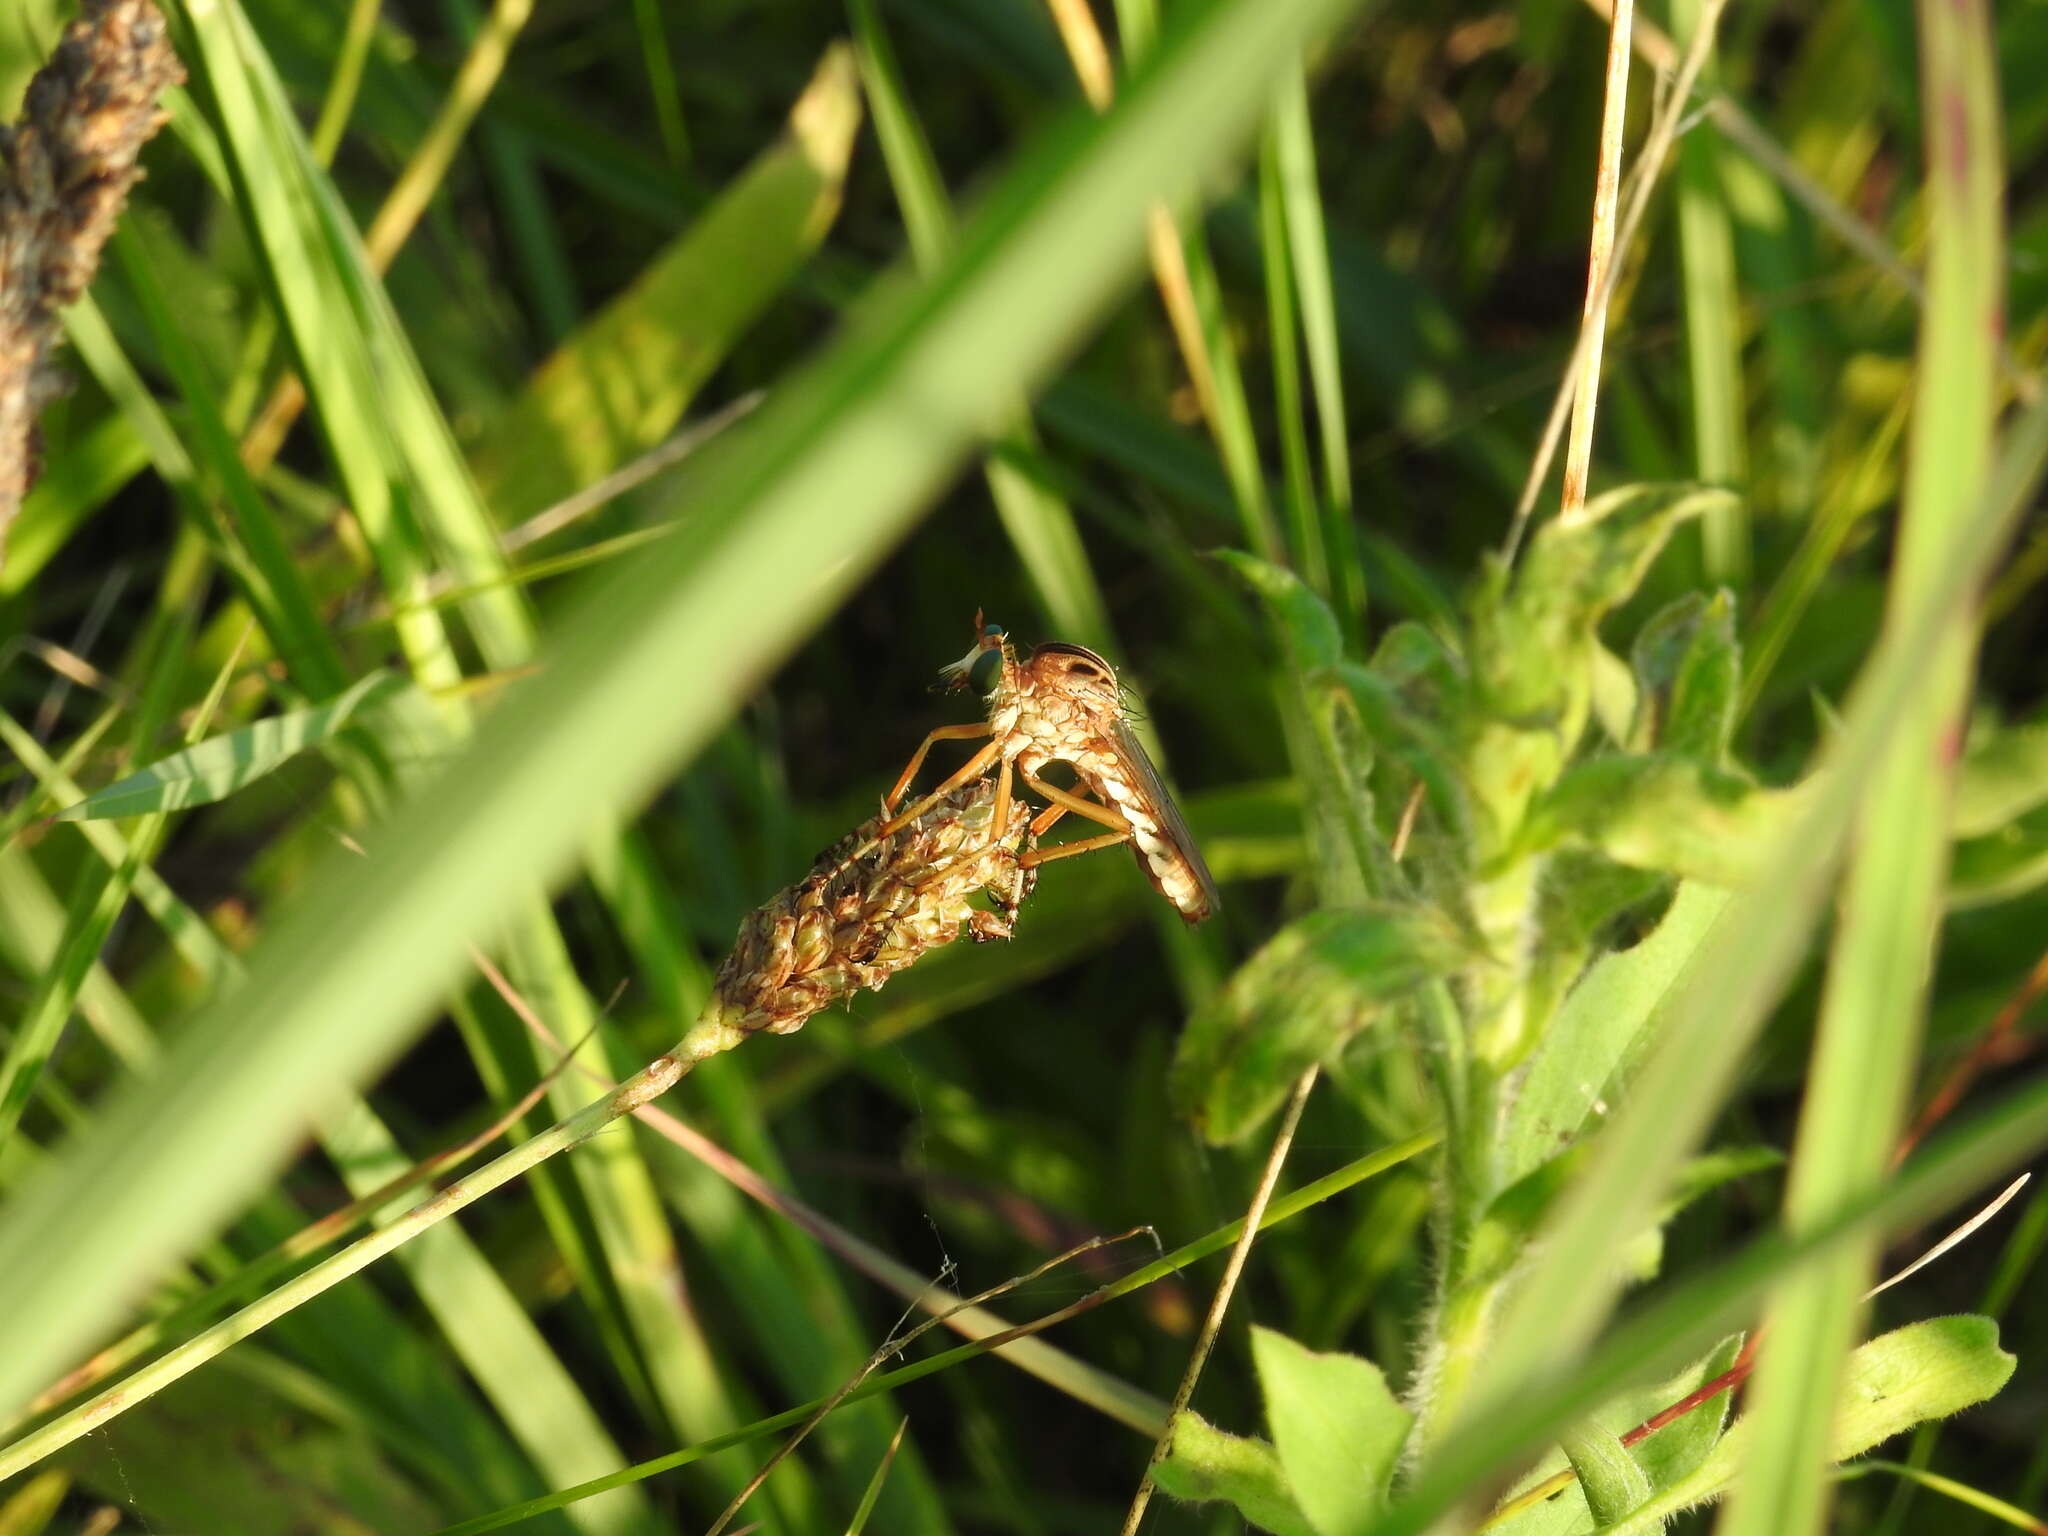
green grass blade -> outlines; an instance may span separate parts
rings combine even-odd
[[[371,672],[326,704],[267,718],[172,754],[53,813],[56,820],[81,820],[131,816],[216,802],[341,733],[359,710],[371,709],[410,685],[401,678],[382,670]]]
[[[1741,363],[1741,333],[1733,239],[1720,170],[1723,151],[1717,129],[1705,122],[1688,132],[1679,142],[1676,193],[1695,454],[1694,476],[1705,483],[1740,488],[1746,484],[1745,420]],[[1746,505],[1739,501],[1714,509],[1702,521],[1706,573],[1711,580],[1742,586],[1750,566]],[[1687,46],[1699,22],[1702,0],[1676,0],[1672,9],[1673,32],[1681,47]],[[1711,59],[1701,78],[1711,90]]]
[[[1337,307],[1323,205],[1319,184],[1305,68],[1297,68],[1284,85],[1276,105],[1273,123],[1275,159],[1307,367],[1316,406],[1322,448],[1324,536],[1331,574],[1330,601],[1354,641],[1361,635],[1367,590],[1353,518],[1353,483]]]
[[[822,240],[836,213],[861,111],[852,62],[842,49],[827,55],[791,114],[787,138],[762,154],[720,198],[646,266],[628,289],[580,326],[540,367],[473,454],[482,493],[504,521],[547,507],[654,446],[672,431],[694,394]]]
[[[1297,313],[1281,178],[1271,125],[1262,145],[1258,203],[1261,259],[1267,295],[1268,337],[1276,423],[1284,471],[1284,502],[1291,554],[1305,581],[1328,602],[1331,598],[1329,563],[1319,501],[1312,475],[1301,387]]]
[[[1056,490],[1016,469],[1004,451],[1035,455],[1039,445],[1029,414],[1020,408],[985,466],[986,480],[1004,527],[1049,617],[1061,635],[1097,649],[1111,649],[1113,636],[1104,602],[1070,509]],[[952,247],[956,222],[927,137],[908,99],[892,47],[873,0],[850,0],[849,6],[860,71],[891,181],[919,271],[936,270]]]
[[[1958,605],[1935,638],[1926,682],[1888,723],[1893,736],[1873,774],[1830,961],[1827,988],[1786,1199],[1786,1220],[1797,1229],[1886,1177],[1916,1059],[1922,1011],[1939,923],[1955,765],[1951,745],[1971,697],[1976,614]],[[1998,340],[2004,333],[2003,177],[1990,20],[1983,6],[1921,8],[1930,245],[1927,300],[1918,362],[1906,489],[1891,598],[1895,620],[1925,602],[1942,554],[1974,510],[1991,463],[1997,408]],[[1847,1248],[1776,1294],[1766,1322],[1770,1338],[1754,1384],[1755,1448],[1720,1526],[1727,1536],[1799,1536],[1822,1529],[1830,1483],[1825,1473],[1836,1392],[1877,1252],[1874,1239]]]
[[[464,944],[511,913],[532,880],[560,875],[600,819],[640,798],[732,708],[735,688],[786,646],[875,559],[1007,399],[1039,377],[1126,279],[1141,246],[1143,208],[1186,195],[1243,139],[1279,70],[1318,27],[1350,8],[1335,0],[1196,5],[1104,120],[1069,120],[1002,182],[944,271],[919,290],[897,290],[832,355],[770,405],[696,480],[692,524],[598,588],[566,621],[547,667],[509,696],[433,784],[398,812],[365,860],[329,862],[306,897],[278,915],[242,988],[191,1023],[148,1092],[128,1091],[0,1216],[0,1247],[47,1254],[49,1262],[0,1278],[0,1401],[18,1399],[104,1325],[136,1280],[223,1214],[289,1142],[306,1109],[336,1081],[353,1081],[389,1055],[459,965]],[[386,398],[374,390],[356,400],[348,428],[366,432]],[[209,71],[217,88],[240,67],[224,56]],[[388,484],[359,487],[389,508]]]

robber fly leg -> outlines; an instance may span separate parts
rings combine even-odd
[[[1056,808],[1083,816],[1110,828],[1122,837],[1129,838],[1132,830],[1130,823],[1118,812],[1104,805],[1048,783],[1033,773],[1024,770],[1023,777],[1027,785],[1046,798]],[[1049,827],[1052,821],[1042,814],[1039,820]]]
[[[868,846],[894,833],[926,813],[947,795],[981,775],[998,756],[1002,744],[998,741],[990,741],[956,771],[913,805],[892,815],[871,836]],[[966,727],[947,728],[957,736],[966,731]],[[986,733],[989,727],[982,725],[973,729],[979,733]]]
[[[1046,849],[1032,849],[1021,856],[1020,863],[1026,870],[1034,870],[1045,863],[1105,848],[1118,846],[1128,842],[1132,835],[1128,831],[1119,833],[1108,833],[1070,841]]]
[[[882,800],[882,813],[886,817],[892,814],[896,805],[911,784],[934,743],[943,740],[969,739],[990,734],[991,728],[985,721],[940,727],[930,732],[917,749],[894,785]]]

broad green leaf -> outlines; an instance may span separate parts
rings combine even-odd
[[[1637,485],[1611,491],[1588,502],[1583,517],[1571,523],[1552,521],[1537,534],[1510,582],[1498,572],[1477,598],[1473,619],[1475,671],[1485,684],[1489,706],[1504,720],[1526,720],[1570,712],[1574,694],[1586,689],[1590,675],[1587,650],[1600,617],[1632,594],[1680,521],[1726,505],[1733,499],[1727,491],[1691,485]]]
[[[1981,1316],[1963,1315],[1928,1320],[1895,1330],[1857,1348],[1848,1357],[1846,1376],[1837,1397],[1825,1460],[1845,1461],[1918,1424],[1949,1417],[1996,1394],[2010,1378],[2017,1364],[2015,1357],[1999,1348],[1997,1322]],[[1653,1536],[1666,1518],[1690,1506],[1720,1496],[1738,1476],[1750,1451],[1752,1419],[1738,1420],[1696,1470],[1664,1490],[1613,1529],[1613,1536]]]
[[[2048,882],[2048,804],[2033,808],[1995,830],[1954,845],[1946,898],[1952,908],[1968,908],[1989,905],[2018,897]]]
[[[2048,801],[2048,722],[2034,722],[1992,731],[1970,744],[1961,764],[1954,795],[1952,832],[1963,839],[1988,837]]]
[[[1528,814],[1519,846],[1527,854],[1563,845],[1587,847],[1620,864],[1725,886],[1744,887],[1754,882],[1775,840],[1791,822],[1800,791],[1761,789],[1743,775],[1686,756],[1597,757],[1567,770]]]
[[[1663,919],[1649,936],[1631,948],[1598,961],[1567,996],[1535,1052],[1510,1111],[1504,1142],[1509,1179],[1519,1178],[1570,1144],[1602,1099],[1614,1077],[1643,1045],[1643,1032],[1655,1009],[1682,975],[1730,898],[1726,890],[1696,882],[1682,883]]]
[[[407,679],[381,669],[365,676],[343,693],[321,705],[268,718],[176,752],[55,812],[53,820],[79,820],[124,817],[218,802],[257,779],[277,770],[296,755],[324,744],[344,729],[357,712],[385,703],[411,688]]]
[[[1178,1046],[1171,1082],[1176,1101],[1212,1143],[1234,1142],[1251,1131],[1280,1104],[1293,1082],[1309,1065],[1325,1061],[1390,1003],[1467,961],[1471,952],[1441,919],[1420,910],[1344,908],[1317,911],[1292,923],[1251,957],[1221,991],[1190,1020]]]
[[[1736,718],[1741,679],[1733,597],[1724,591],[1708,596],[1695,593],[1679,599],[1650,620],[1639,635],[1633,651],[1633,671],[1638,684],[1637,713],[1628,737],[1631,750],[1673,753],[1717,765],[1724,763]]]
[[[1274,1445],[1295,1501],[1321,1536],[1358,1536],[1384,1506],[1394,1470],[1414,1418],[1396,1399],[1377,1366],[1355,1355],[1318,1353],[1271,1329],[1252,1329],[1252,1349]]]
[[[1655,1492],[1691,1474],[1711,1452],[1723,1433],[1734,1393],[1724,1391],[1626,1449]],[[1663,1382],[1632,1388],[1599,1408],[1583,1422],[1618,1438],[1727,1373],[1741,1349],[1742,1335],[1730,1335],[1700,1359]],[[1589,1536],[1596,1528],[1583,1491],[1572,1487],[1487,1529],[1487,1536]],[[1571,1465],[1561,1448],[1543,1455],[1520,1480],[1505,1503]]]
[[[850,50],[834,46],[791,112],[786,140],[766,152],[680,236],[655,256],[630,287],[577,329],[540,367],[471,455],[481,488],[503,521],[535,512],[602,477],[628,459],[657,445],[673,430],[695,392],[819,244],[834,219],[861,114],[859,87]]]
[[[1561,1443],[1577,1476],[1578,1486],[1592,1516],[1594,1531],[1606,1531],[1647,1501],[1653,1492],[1648,1476],[1613,1431],[1593,1422],[1574,1426],[1561,1437]]]
[[[1225,564],[1262,600],[1271,613],[1296,671],[1304,675],[1334,666],[1342,657],[1343,637],[1338,621],[1326,602],[1292,571],[1256,556],[1224,548],[1215,552],[1215,558]]]
[[[1602,643],[1596,635],[1591,651],[1592,670],[1590,700],[1594,718],[1611,742],[1618,748],[1628,749],[1632,743],[1631,728],[1642,709],[1643,695],[1637,679],[1629,665]]]
[[[1293,1499],[1275,1448],[1261,1440],[1233,1435],[1212,1426],[1192,1412],[1184,1411],[1175,1419],[1168,1453],[1155,1470],[1157,1486],[1172,1496],[1193,1502],[1225,1501],[1235,1506],[1247,1521],[1278,1536],[1322,1536]]]

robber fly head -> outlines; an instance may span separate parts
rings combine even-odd
[[[1007,633],[1001,625],[986,622],[978,609],[975,618],[975,644],[966,655],[940,668],[942,691],[955,691],[968,688],[985,695],[993,690],[1001,678],[1008,654]]]

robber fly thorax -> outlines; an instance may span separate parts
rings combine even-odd
[[[1030,825],[1033,842],[1064,814],[1074,813],[1110,828],[1103,834],[1025,852],[1026,863],[1034,865],[1128,841],[1147,880],[1192,924],[1209,916],[1220,903],[1214,882],[1170,794],[1130,725],[1115,671],[1101,656],[1081,646],[1049,641],[1021,659],[1003,629],[976,616],[976,646],[941,672],[949,687],[978,689],[986,701],[985,722],[938,728],[920,747],[883,803],[885,813],[897,806],[935,741],[989,736],[983,748],[932,793],[901,814],[918,815],[935,798],[996,767],[999,804],[1008,800],[1012,772],[1050,803]],[[1083,794],[1046,782],[1041,771],[1055,761],[1071,765]]]

